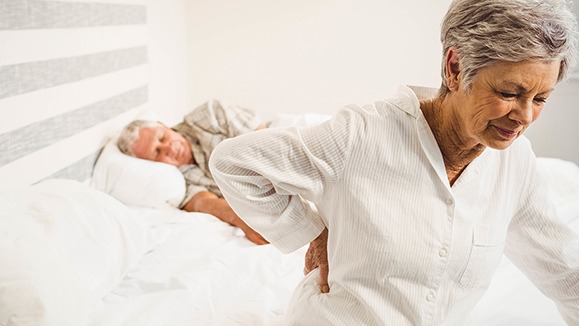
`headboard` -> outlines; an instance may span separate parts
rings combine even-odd
[[[71,1],[1,0],[0,8],[0,191],[18,185],[29,184],[51,177],[85,180],[90,177],[94,163],[102,147],[112,134],[145,110],[148,100],[147,14],[145,0]]]

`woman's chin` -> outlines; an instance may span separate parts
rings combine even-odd
[[[509,140],[496,140],[488,142],[487,147],[492,148],[498,150],[504,150],[511,146],[515,140],[516,138]]]

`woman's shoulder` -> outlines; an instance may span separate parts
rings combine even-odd
[[[365,121],[376,120],[395,119],[407,117],[411,118],[416,116],[415,110],[419,110],[419,107],[415,107],[411,101],[406,101],[406,103],[396,98],[391,98],[389,99],[377,100],[367,104],[359,105],[351,104],[344,107],[340,110],[343,114],[355,116]]]

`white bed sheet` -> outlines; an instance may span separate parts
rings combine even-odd
[[[198,213],[187,213],[174,209],[158,210],[141,208],[143,219],[152,225],[152,236],[154,240],[154,249],[143,257],[139,263],[113,292],[106,296],[91,312],[89,326],[138,325],[274,325],[280,322],[293,289],[302,277],[303,259],[306,247],[288,255],[282,254],[271,245],[257,246],[245,238],[239,230],[223,223],[210,215]]]

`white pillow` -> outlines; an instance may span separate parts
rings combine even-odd
[[[157,208],[170,207],[178,207],[185,196],[186,188],[185,179],[177,167],[168,164],[140,159],[123,154],[117,147],[117,137],[113,137],[103,149],[96,163],[90,184],[95,188],[111,195],[127,205]]]
[[[114,289],[131,267],[135,265],[149,247],[149,229],[145,223],[141,223],[128,207],[106,194],[75,181],[54,179],[44,181],[36,185],[19,188],[0,194],[0,325],[81,325],[89,308]]]

